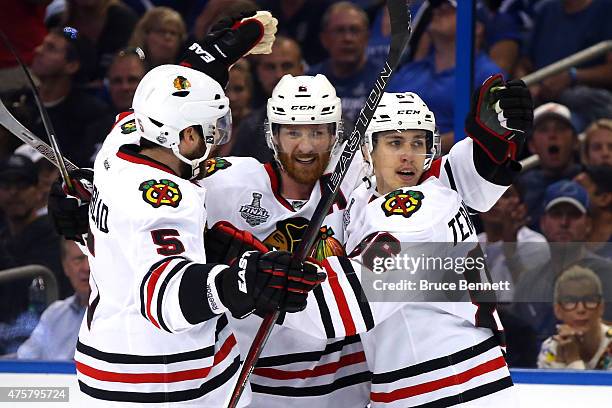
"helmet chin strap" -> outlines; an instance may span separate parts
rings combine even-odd
[[[174,155],[189,166],[190,166],[191,170],[191,175],[188,179],[192,180],[198,176],[200,172],[200,164],[207,159],[212,149],[213,145],[209,144],[206,145],[206,149],[205,153],[202,157],[192,160],[187,158],[180,153],[179,149],[179,145],[174,144],[171,149]]]

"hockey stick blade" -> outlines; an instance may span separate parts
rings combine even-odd
[[[330,178],[305,232],[293,256],[296,259],[305,260],[317,238],[318,232],[336,197],[341,183],[345,176],[357,150],[361,145],[366,130],[371,120],[386,87],[394,71],[407,47],[411,31],[409,4],[408,0],[387,0],[391,23],[391,41],[388,57],[372,88],[358,117],[354,129],[341,154],[338,162]],[[238,380],[231,397],[228,407],[235,408],[276,321],[280,313],[276,311],[266,315],[255,337],[243,364]]]
[[[60,166],[53,149],[46,143],[35,135],[23,125],[9,112],[4,103],[0,101],[0,125],[1,125],[14,135],[35,149],[54,165],[59,168]],[[78,169],[78,167],[68,160],[64,158],[64,162],[68,171],[72,171]]]

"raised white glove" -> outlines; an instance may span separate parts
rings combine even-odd
[[[261,39],[256,46],[251,49],[248,54],[270,54],[272,50],[272,45],[275,40],[275,35],[277,31],[278,20],[268,11],[257,11],[256,15],[241,20],[241,24],[244,20],[254,19],[258,20],[262,25],[264,29],[264,33]]]

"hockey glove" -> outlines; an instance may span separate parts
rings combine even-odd
[[[221,302],[225,305],[235,318],[244,318],[256,310],[264,313],[276,310],[288,312],[297,312],[305,309],[308,292],[325,279],[326,275],[317,265],[311,262],[297,262],[292,260],[290,252],[283,251],[274,251],[263,254],[255,251],[250,251],[243,254],[240,259],[215,278],[216,284]]]
[[[269,251],[267,247],[250,233],[246,231],[239,230],[229,223],[222,221],[215,224],[211,229],[206,232],[205,239],[205,249],[207,262],[231,264],[245,252],[255,250],[264,253]]]
[[[210,33],[200,43],[196,42],[190,45],[183,55],[180,64],[200,71],[208,75],[225,87],[229,77],[228,71],[231,66],[242,57],[252,53],[270,53],[277,29],[277,21],[268,11],[259,11],[255,14],[242,14],[234,18],[223,19],[213,26]]]
[[[90,169],[79,169],[69,173],[69,175],[75,190],[73,194],[69,194],[65,183],[60,179],[53,183],[48,200],[48,211],[54,222],[55,227],[58,233],[68,239],[85,244],[83,236],[88,233],[88,213],[89,205],[93,192],[93,171]]]
[[[465,127],[466,132],[495,164],[501,164],[510,159],[515,161],[524,143],[526,135],[531,127],[533,119],[533,103],[530,93],[523,81],[517,80],[504,82],[502,76],[498,74],[488,78],[473,94],[470,112],[466,118]]]

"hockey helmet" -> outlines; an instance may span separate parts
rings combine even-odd
[[[286,73],[281,79],[274,89],[272,95],[268,100],[267,107],[267,118],[265,123],[267,144],[273,150],[276,161],[280,163],[278,154],[280,147],[278,136],[278,125],[289,125],[294,124],[307,125],[332,124],[332,138],[330,142],[328,151],[334,151],[338,145],[338,141],[342,138],[343,131],[341,115],[342,111],[340,98],[337,97],[335,89],[326,77],[320,74],[313,76],[293,76]]]
[[[228,100],[220,84],[206,74],[187,67],[176,65],[161,65],[148,72],[138,85],[133,100],[133,108],[137,124],[137,131],[141,137],[161,146],[171,149],[175,156],[192,168],[192,178],[198,175],[200,163],[208,157],[213,146],[227,143],[231,136],[231,114]],[[188,159],[179,152],[180,132],[187,127],[201,125],[206,146],[206,152],[201,158]]]
[[[436,128],[435,119],[434,115],[423,101],[416,93],[408,92],[402,93],[384,93],[369,125],[365,133],[365,150],[366,161],[371,165],[371,154],[374,148],[375,139],[378,132],[409,130],[424,130],[426,133],[426,156],[422,170],[428,170],[435,157],[441,152],[440,138]],[[370,165],[369,173],[373,175],[373,170]]]

